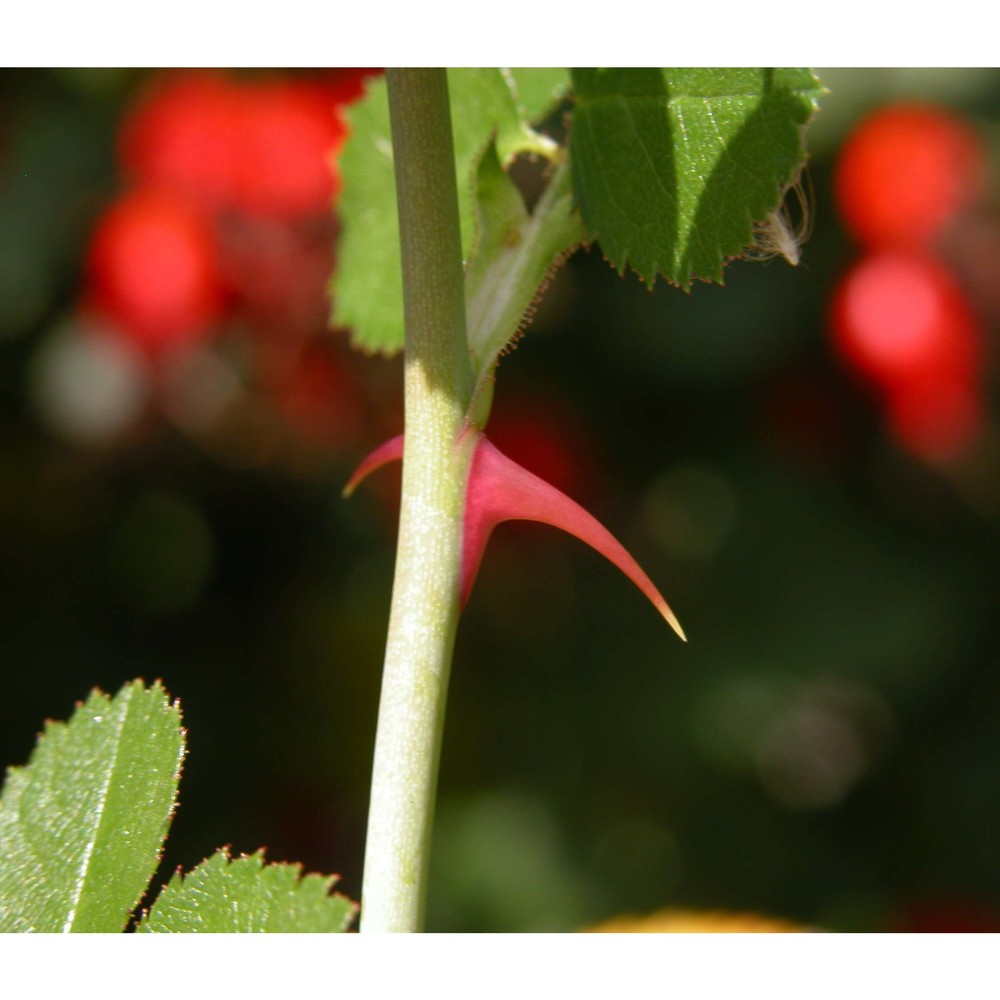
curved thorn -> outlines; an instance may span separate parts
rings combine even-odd
[[[352,474],[342,491],[343,498],[349,498],[360,483],[369,475],[384,465],[402,459],[404,439],[403,435],[399,435],[382,444],[364,458]]]
[[[618,567],[645,595],[682,640],[688,641],[681,625],[660,592],[626,549],[600,522],[578,504],[553,486],[503,455],[484,435],[480,435],[473,458],[467,486],[463,530],[460,603],[464,609],[472,589],[489,538],[496,525],[506,520],[530,520],[548,524],[574,535]],[[360,463],[344,488],[343,495],[347,498],[369,474],[388,463],[402,458],[404,438],[400,435],[379,446]]]
[[[559,490],[506,457],[484,436],[477,446],[467,488],[466,519],[463,544],[462,593],[463,606],[467,599],[479,567],[485,546],[494,527],[502,521],[520,519],[546,523],[573,534],[617,566],[645,595],[683,641],[688,641],[676,617],[659,591],[631,555],[599,521]]]

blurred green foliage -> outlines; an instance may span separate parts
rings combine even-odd
[[[493,540],[459,634],[445,737],[429,924],[439,930],[568,930],[618,914],[672,906],[748,909],[836,929],[882,930],[906,925],[915,910],[979,915],[987,924],[1000,914],[997,783],[1000,772],[1000,674],[996,668],[1000,471],[986,459],[956,479],[900,453],[884,435],[874,403],[827,347],[825,307],[837,275],[856,252],[840,229],[829,188],[837,147],[861,114],[888,98],[918,95],[965,111],[991,140],[1000,123],[1000,73],[959,71],[820,72],[830,91],[808,139],[817,223],[802,264],[734,262],[722,287],[697,285],[690,294],[618,278],[595,252],[577,256],[555,281],[520,350],[501,362],[494,412],[498,426],[525,413],[558,429],[577,497],[621,537],[674,606],[692,641],[682,646],[628,583],[575,541],[535,525],[504,525]],[[359,439],[302,470],[265,462],[230,464],[161,418],[113,445],[84,447],[55,437],[33,403],[32,369],[39,346],[74,306],[88,230],[117,184],[113,135],[141,73],[7,71],[0,76],[0,635],[5,671],[0,760],[23,764],[45,717],[64,718],[94,684],[111,691],[133,677],[158,678],[182,701],[191,754],[161,874],[193,865],[223,845],[342,874],[341,891],[358,898],[375,716],[393,559],[392,473],[346,504],[338,492],[357,457],[384,437],[398,403],[399,361],[358,360],[359,379],[388,400]]]

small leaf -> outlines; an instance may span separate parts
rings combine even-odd
[[[349,119],[351,135],[340,157],[343,186],[339,207],[342,230],[332,284],[333,325],[352,328],[352,342],[362,350],[390,355],[402,348],[404,334],[401,267],[391,132],[386,84],[382,79],[370,83],[365,97],[351,108]],[[466,259],[472,254],[476,227],[476,168],[492,137],[504,166],[520,152],[552,153],[553,143],[533,131],[521,111],[511,88],[514,81],[498,69],[453,69],[448,72],[463,252]],[[542,104],[534,88],[530,94],[535,112]]]
[[[606,257],[621,272],[629,266],[650,286],[658,274],[687,289],[695,278],[721,281],[723,264],[753,242],[753,224],[767,218],[778,206],[785,188],[794,181],[804,159],[802,129],[814,112],[823,89],[816,77],[806,69],[574,69],[573,76],[576,98],[570,137],[576,195],[590,238],[599,242]]]
[[[554,148],[551,141],[531,130],[526,114],[537,113],[537,107],[530,112],[522,110],[514,90],[516,76],[497,68],[448,69],[448,77],[463,236],[463,246],[468,246],[473,220],[474,187],[472,183],[474,169],[493,134],[502,164],[506,167],[515,156],[522,152],[552,153]],[[530,95],[533,101],[538,99],[533,90]]]
[[[477,204],[480,219],[477,252],[467,272],[466,293],[469,344],[474,375],[478,383],[491,376],[497,356],[531,319],[532,308],[562,261],[583,242],[585,234],[581,218],[573,208],[568,167],[559,167],[532,214],[528,214],[519,190],[501,166],[492,146],[481,158],[477,176]]]
[[[510,84],[523,118],[529,123],[537,124],[547,117],[569,94],[571,86],[569,71],[564,68],[518,68],[504,71]]]
[[[147,689],[139,680],[125,685],[113,699],[95,690],[67,723],[49,722],[27,766],[9,769],[0,805],[0,932],[120,932],[145,891],[157,865],[175,803],[184,742],[178,705],[171,705],[159,682]]]
[[[164,888],[148,913],[137,926],[137,932],[162,933],[283,933],[326,933],[347,931],[357,911],[357,906],[345,897],[330,892],[338,876],[302,875],[301,865],[265,864],[262,851],[232,860],[226,851],[218,851],[185,876],[177,873]]]

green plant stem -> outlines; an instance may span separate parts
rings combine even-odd
[[[361,932],[414,931],[422,930],[436,783],[449,673],[458,619],[462,518],[471,448],[457,445],[473,384],[467,345],[461,243],[447,79],[444,69],[400,69],[387,72],[401,238],[405,317],[405,445],[397,555],[375,748],[362,897]]]

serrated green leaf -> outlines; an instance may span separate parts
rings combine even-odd
[[[404,335],[401,264],[391,134],[385,80],[370,83],[365,97],[352,108],[349,117],[351,135],[339,159],[343,185],[339,206],[341,231],[336,270],[331,284],[333,325],[352,329],[352,342],[362,350],[390,355],[402,348]],[[454,69],[448,71],[463,257],[470,258],[475,237],[476,165],[493,138],[504,164],[521,152],[552,153],[552,143],[532,130],[523,116],[512,89],[513,78],[497,69]],[[537,110],[540,100],[536,87],[531,90],[532,107]]]
[[[120,932],[145,891],[157,865],[175,803],[184,742],[178,705],[171,705],[158,682],[148,689],[138,681],[125,685],[113,699],[95,690],[66,723],[49,722],[26,767],[9,769],[0,804],[0,932]]]
[[[386,85],[383,78],[368,83],[365,97],[352,106],[348,114],[350,136],[340,156],[342,187],[338,209],[341,226],[335,270],[331,284],[333,325],[350,328],[354,345],[364,351],[394,354],[403,343],[402,286],[393,156]]]
[[[184,877],[177,873],[164,888],[148,913],[137,926],[137,932],[162,933],[325,933],[346,931],[355,917],[357,906],[344,896],[330,893],[337,876],[302,875],[301,865],[265,864],[262,851],[232,860],[226,851],[218,851]]]
[[[725,260],[738,255],[753,242],[753,223],[763,221],[775,208],[803,162],[802,132],[824,90],[812,71],[799,69],[573,69],[575,100],[570,139],[576,195],[590,238],[599,242],[604,254],[620,272],[630,266],[650,286],[658,274],[686,289],[695,278],[720,281]]]
[[[496,153],[491,147],[483,156],[478,171],[479,242],[476,255],[467,273],[466,288],[469,345],[474,374],[480,387],[491,375],[497,356],[531,319],[532,308],[557,267],[584,239],[585,233],[579,213],[574,210],[567,166],[559,167],[532,213],[528,214],[518,188],[502,169]]]

